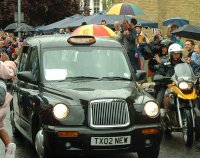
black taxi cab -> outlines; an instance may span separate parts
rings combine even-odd
[[[139,87],[137,81],[143,80],[147,76],[145,72],[139,71],[135,73],[131,66],[125,49],[116,40],[103,37],[62,35],[53,35],[37,36],[29,38],[22,47],[19,60],[17,78],[13,83],[13,100],[10,106],[10,115],[13,133],[14,136],[22,135],[34,145],[39,157],[44,158],[54,157],[57,155],[64,155],[76,153],[131,152],[137,152],[139,158],[158,158],[163,131],[160,120],[159,106],[153,97]]]

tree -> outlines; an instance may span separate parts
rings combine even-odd
[[[111,7],[113,3],[113,0],[102,0],[103,9],[105,10]]]
[[[80,5],[80,0],[40,0],[29,0],[31,5],[29,14],[30,16],[30,24],[34,25],[45,24],[49,24],[62,19],[69,16],[79,13],[80,8],[79,3]]]
[[[21,7],[22,11],[24,14],[24,22],[33,26],[35,26],[43,24],[49,24],[62,19],[69,16],[73,15],[77,13],[80,13],[80,0],[21,0]],[[17,0],[1,0],[0,3],[0,28],[4,28],[9,24],[14,22],[14,14],[17,10]]]

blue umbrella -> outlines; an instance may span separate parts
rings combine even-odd
[[[122,25],[124,19],[127,19],[129,22],[132,17],[131,16],[119,15],[107,15],[98,13],[93,15],[83,17],[78,20],[74,21],[75,22],[68,23],[67,27],[68,26],[75,27],[81,26],[82,23],[85,22],[88,24],[100,24],[101,22],[101,20],[106,20],[107,24],[108,27],[113,28],[114,28],[114,25],[115,21],[119,21]],[[138,23],[141,24],[142,27],[147,27],[156,28],[158,27],[158,23],[153,21],[141,19],[137,19]]]
[[[47,25],[43,27],[40,27],[39,30],[44,31],[55,30],[59,28],[64,28],[68,25],[67,24],[73,21],[75,21],[79,19],[80,18],[82,18],[82,15],[76,14],[75,15],[68,17],[64,19],[51,24]]]
[[[171,33],[180,37],[182,37],[196,40],[200,40],[200,26],[197,26],[189,24],[181,27],[180,27]]]
[[[178,26],[183,26],[187,24],[189,24],[189,20],[185,19],[181,17],[172,17],[174,18],[170,18],[164,21],[163,22],[163,26],[168,26],[170,24],[174,24]]]

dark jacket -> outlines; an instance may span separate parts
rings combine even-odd
[[[114,38],[116,39],[124,46],[127,52],[135,52],[135,45],[136,33],[135,29],[131,28],[130,30],[129,28],[129,34],[127,35],[123,35],[123,31],[120,31],[118,32],[116,37]]]
[[[174,66],[176,65],[171,59],[169,62],[165,63],[159,65],[157,69],[156,74],[160,74],[161,75],[170,77],[174,75]],[[184,62],[180,59],[179,63],[183,63]]]

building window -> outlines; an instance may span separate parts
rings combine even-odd
[[[94,13],[98,13],[100,9],[98,8],[100,7],[94,7]]]
[[[86,0],[85,3],[86,4],[89,6],[90,6],[90,0]]]
[[[98,13],[100,10],[100,0],[94,0],[94,13]]]

